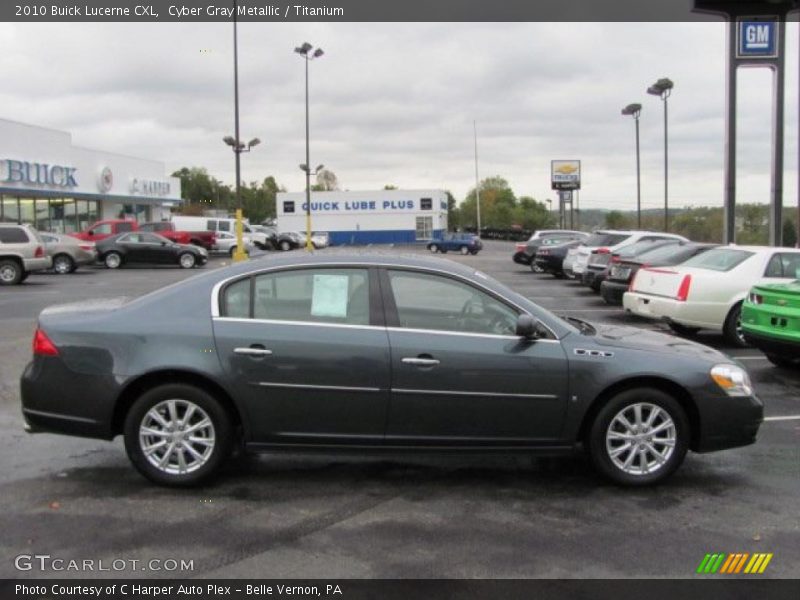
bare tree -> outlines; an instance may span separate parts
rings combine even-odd
[[[339,189],[339,184],[337,176],[331,171],[327,169],[324,169],[316,174],[316,181],[317,185],[313,186],[320,191],[335,191]]]

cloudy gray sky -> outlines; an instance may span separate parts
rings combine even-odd
[[[302,60],[291,51],[304,40],[324,48],[326,55],[311,65],[312,163],[330,166],[346,189],[370,189],[392,184],[408,188],[448,188],[460,199],[474,183],[472,121],[477,119],[481,176],[499,174],[508,179],[517,194],[549,198],[549,164],[554,157],[583,160],[582,207],[633,208],[635,200],[634,124],[619,113],[626,103],[641,102],[642,178],[644,207],[663,205],[663,111],[661,102],[644,91],[657,77],[670,77],[676,84],[670,103],[670,204],[722,204],[725,27],[722,23],[408,24],[243,23],[239,25],[241,132],[243,139],[259,136],[263,143],[243,159],[243,179],[250,181],[273,175],[290,190],[303,189],[304,117]],[[0,91],[0,117],[67,130],[77,145],[164,160],[170,170],[185,166],[204,166],[222,181],[233,182],[233,155],[220,139],[233,131],[232,25],[228,23],[98,24],[5,24],[0,24],[0,68],[5,75]],[[770,71],[749,68],[740,72],[739,201],[768,202]],[[798,23],[788,24],[785,204],[795,204],[797,196],[798,99]]]

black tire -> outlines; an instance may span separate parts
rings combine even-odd
[[[628,390],[618,393],[605,403],[595,417],[588,434],[587,444],[590,458],[596,469],[603,475],[618,484],[628,486],[643,486],[659,483],[671,475],[682,463],[688,448],[690,437],[690,426],[684,410],[675,398],[655,388],[643,387]],[[618,414],[627,409],[633,411],[633,406],[638,404],[657,407],[667,415],[674,425],[674,446],[663,464],[655,466],[655,471],[640,473],[628,472],[614,462],[609,452],[607,437],[611,426]],[[633,463],[639,462],[639,471],[643,470],[641,466],[641,459],[633,449],[619,453],[619,460],[626,460],[634,453]],[[614,443],[623,445],[630,442],[615,439]],[[665,421],[655,420],[656,427]],[[628,468],[636,469],[634,463]],[[643,408],[643,417],[647,408]]]
[[[20,279],[20,283],[24,282],[28,277],[30,274],[30,272],[28,271],[24,271]]]
[[[0,285],[17,285],[22,281],[24,272],[22,266],[18,261],[11,259],[2,259],[0,262]]]
[[[461,246],[459,250],[461,254],[466,256],[467,255],[469,254],[469,250],[467,246]]]
[[[112,251],[104,255],[103,260],[106,267],[110,269],[114,269],[119,268],[122,264],[122,256],[118,252]]]
[[[52,262],[52,268],[55,273],[61,275],[73,272],[76,268],[74,261],[69,255],[61,253],[53,257]]]
[[[124,423],[124,439],[126,451],[131,462],[138,471],[152,482],[162,485],[183,487],[197,485],[211,477],[220,467],[230,454],[233,443],[233,429],[230,417],[219,401],[207,392],[190,385],[176,383],[162,385],[147,391],[136,400],[129,410]],[[213,445],[203,463],[188,473],[170,473],[151,463],[141,446],[140,429],[149,411],[162,403],[172,399],[182,402],[188,402],[198,407],[208,417],[213,427]],[[167,469],[172,462],[170,458],[167,462]],[[177,417],[185,416],[185,411]],[[154,460],[159,457],[156,453]]]
[[[194,268],[197,264],[197,258],[193,253],[189,252],[182,252],[178,257],[178,263],[181,268],[188,269]]]
[[[686,326],[679,323],[671,322],[667,324],[671,330],[675,333],[682,336],[690,337],[696,335],[700,330],[701,328]]]
[[[789,358],[773,354],[766,354],[766,358],[774,365],[780,368],[794,368],[798,365],[797,361]]]
[[[236,251],[236,246],[232,246],[229,251],[229,256],[230,254],[231,259],[233,259]]]
[[[740,301],[731,309],[725,321],[723,329],[723,333],[727,341],[736,347],[743,348],[750,346],[744,338],[741,326],[741,314],[742,304]]]
[[[555,279],[565,279],[566,277],[565,273],[562,271],[557,271],[559,272],[554,272],[552,273]]]

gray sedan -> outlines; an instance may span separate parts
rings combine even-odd
[[[136,469],[157,484],[194,485],[216,472],[236,445],[252,451],[319,449],[370,451],[466,451],[538,453],[570,453],[584,446],[598,470],[615,482],[631,485],[654,484],[673,473],[689,450],[707,452],[754,443],[764,408],[752,389],[746,372],[730,358],[711,348],[672,336],[625,327],[592,325],[577,319],[558,317],[481,273],[445,260],[355,255],[283,257],[264,262],[252,261],[203,274],[131,301],[122,298],[48,308],[41,313],[34,339],[34,355],[21,378],[22,407],[27,429],[107,439],[123,434],[127,452]]]
[[[60,274],[73,273],[80,265],[92,264],[97,261],[97,254],[94,243],[77,239],[71,236],[40,232],[40,236],[44,242],[47,255],[52,257],[52,268],[55,273]]]

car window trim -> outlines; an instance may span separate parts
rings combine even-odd
[[[477,287],[496,297],[505,304],[509,304],[523,314],[527,314],[537,319],[550,334],[553,340],[541,339],[536,341],[554,341],[560,343],[560,339],[549,325],[515,302],[479,283],[471,281],[458,274],[426,266],[420,266],[398,265],[389,263],[359,262],[347,261],[340,263],[306,263],[279,265],[263,268],[249,273],[233,275],[216,283],[213,287],[210,294],[211,314],[212,319],[226,319],[220,314],[221,296],[224,288],[236,281],[249,277],[254,278],[259,275],[268,273],[308,268],[375,268],[379,270],[394,269],[399,268],[418,272],[435,274],[457,279],[465,284]],[[383,294],[385,316],[387,323],[391,318],[386,301],[386,293]],[[384,287],[382,283],[380,291],[385,292]],[[335,326],[342,326],[345,324],[328,324]],[[455,333],[447,331],[440,331],[440,333]],[[321,323],[313,322],[308,324],[316,325]],[[510,336],[518,340],[520,336]]]

